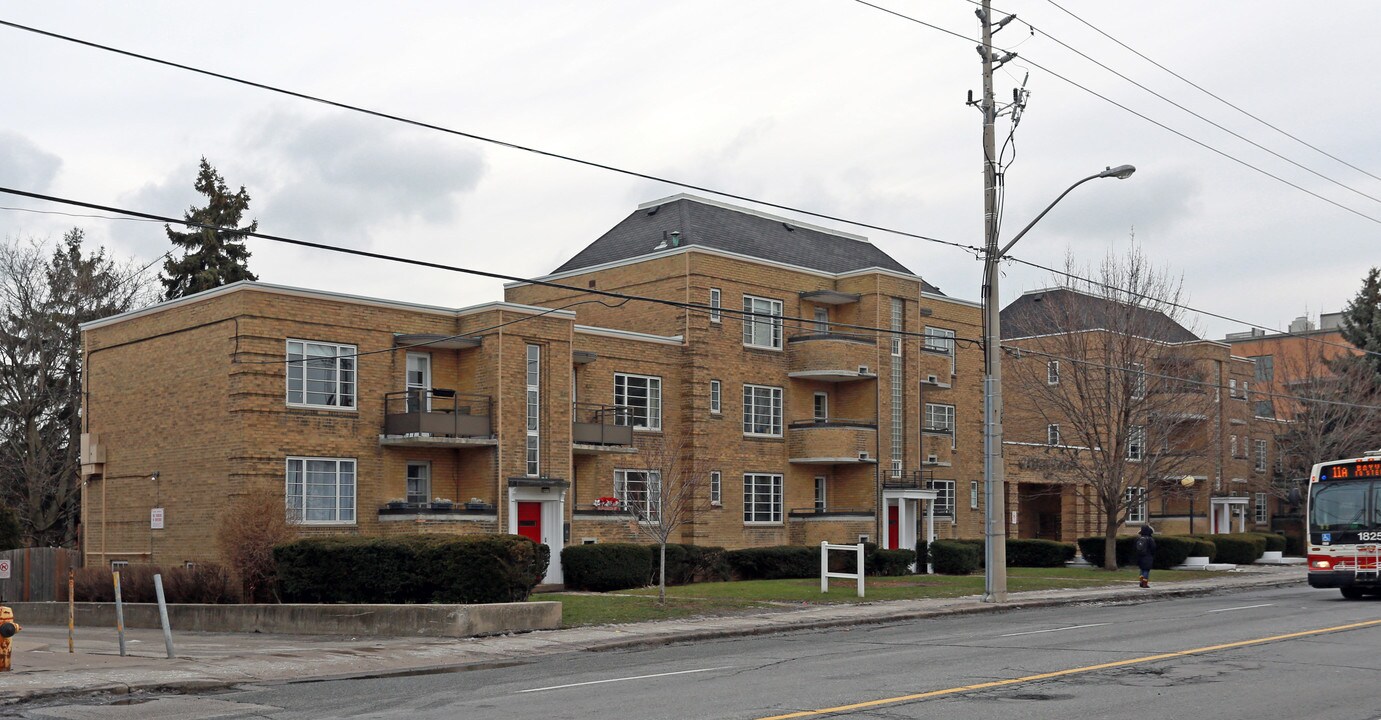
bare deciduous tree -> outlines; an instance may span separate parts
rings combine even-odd
[[[1060,277],[1061,287],[1037,296],[1027,296],[1003,313],[1003,330],[1010,389],[1006,422],[1043,434],[1049,452],[1082,501],[1098,509],[1104,522],[1105,568],[1116,569],[1115,540],[1132,507],[1146,501],[1128,490],[1141,489],[1146,493],[1205,461],[1216,441],[1214,423],[1205,422],[1214,408],[1215,388],[1203,370],[1195,335],[1180,323],[1181,282],[1149,264],[1136,249],[1121,258],[1109,255],[1096,270],[1083,270],[1067,259],[1069,274],[1093,279],[1093,283]]]
[[[1317,346],[1297,355],[1282,356],[1275,359],[1275,372],[1285,379],[1273,401],[1277,416],[1286,422],[1283,431],[1277,435],[1277,450],[1283,477],[1278,479],[1277,489],[1287,498],[1291,488],[1297,488],[1299,480],[1308,477],[1313,463],[1358,456],[1381,447],[1381,388],[1377,384],[1377,376],[1369,362],[1351,355],[1340,355],[1327,346]]]
[[[624,508],[632,513],[631,529],[659,546],[659,584],[658,603],[665,603],[666,585],[666,546],[681,527],[693,522],[697,514],[708,511],[711,506],[707,473],[695,472],[688,459],[685,443],[670,444],[663,438],[651,438],[639,443],[640,470],[624,473],[616,484],[615,493]]]

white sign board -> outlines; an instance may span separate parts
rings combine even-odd
[[[10,579],[11,575],[11,560],[7,559],[0,559],[0,579]]]
[[[151,508],[150,521],[151,529],[164,529],[164,508]]]

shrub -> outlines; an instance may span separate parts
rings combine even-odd
[[[1265,542],[1264,551],[1271,551],[1282,552],[1286,550],[1287,541],[1285,535],[1269,532],[1261,532],[1257,533],[1246,533],[1244,534],[1260,538]]]
[[[121,570],[121,601],[128,603],[155,603],[157,599],[153,576],[161,573],[166,603],[230,604],[238,602],[235,585],[228,571],[219,565],[207,563],[187,568],[174,568],[166,569],[151,565],[130,565]],[[114,602],[113,572],[109,568],[97,566],[76,569],[74,573],[74,600],[81,602]]]
[[[17,517],[14,512],[7,507],[0,505],[0,551],[21,548],[23,544],[23,533]]]
[[[226,604],[237,603],[240,599],[237,585],[229,571],[223,566],[212,563],[197,563],[190,567],[171,568],[162,575],[166,602],[171,603],[210,604]]]
[[[1286,541],[1285,554],[1291,556],[1303,556],[1305,553],[1305,545],[1302,534],[1291,534],[1284,535]]]
[[[1161,569],[1168,569],[1183,564],[1195,549],[1197,541],[1192,538],[1173,536],[1156,536],[1156,549],[1153,562],[1153,567]]]
[[[1041,539],[1024,539],[1012,538],[1006,540],[1006,565],[1010,567],[1062,567],[1066,561],[1072,559],[1076,550],[1074,544]]]
[[[288,523],[282,492],[258,489],[236,498],[223,516],[216,533],[216,541],[220,554],[238,581],[241,592],[247,602],[272,602],[276,600],[276,570],[273,551],[275,546],[289,542],[298,536],[296,529]]]
[[[985,567],[986,563],[986,540],[982,538],[977,539],[957,539],[951,541],[973,546],[976,550],[980,569]]]
[[[1215,553],[1211,558],[1214,563],[1230,563],[1242,565],[1254,563],[1264,551],[1265,545],[1265,538],[1251,537],[1246,534],[1217,534],[1204,537],[1214,543]]]
[[[949,540],[937,540],[929,545],[936,574],[966,575],[977,571],[980,567],[979,559],[981,554],[978,547],[974,543]]]
[[[916,554],[918,561],[917,574],[924,574],[928,572],[927,565],[930,561],[929,556],[929,547],[927,541],[923,539],[917,541]]]
[[[882,576],[900,576],[910,574],[910,566],[916,562],[916,552],[912,550],[900,549],[877,549],[865,561],[867,573],[871,575]]]
[[[563,572],[566,586],[571,589],[603,592],[647,586],[653,576],[655,548],[646,545],[626,543],[597,543],[588,545],[574,545],[565,547],[561,554]],[[668,564],[670,569],[672,550],[668,545]]]
[[[114,598],[112,573],[108,568],[99,566],[78,568],[74,572],[74,592],[75,600],[79,602],[113,602]]]
[[[729,567],[724,558],[724,549],[720,547],[688,545],[668,543],[666,547],[667,585],[682,585],[698,582],[710,582],[727,580],[730,575]],[[652,545],[652,583],[657,584],[659,574],[658,545]]]
[[[819,547],[783,546],[772,546],[769,547],[740,549],[726,552],[725,557],[735,578],[743,580],[816,577],[819,573]]]
[[[278,546],[274,551],[281,595],[286,602],[407,603],[482,603],[525,601],[547,570],[550,550],[517,535],[483,535],[479,536],[418,536],[395,538],[362,538],[349,536],[305,539]]]

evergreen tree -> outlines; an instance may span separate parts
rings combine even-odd
[[[1344,310],[1342,320],[1342,335],[1349,343],[1370,354],[1364,355],[1364,360],[1380,378],[1381,375],[1381,345],[1381,268],[1372,268],[1366,277],[1362,288]]]
[[[243,185],[236,193],[231,193],[224,180],[203,156],[200,162],[200,170],[194,186],[197,191],[207,197],[205,207],[192,207],[183,215],[186,221],[212,227],[187,227],[185,231],[176,231],[165,225],[165,230],[171,242],[185,252],[180,259],[169,258],[164,265],[164,274],[161,279],[165,289],[164,298],[170,300],[243,280],[258,280],[246,265],[250,254],[243,242],[244,234],[257,231],[257,220],[241,228],[240,223],[251,199]]]

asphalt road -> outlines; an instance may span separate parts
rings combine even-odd
[[[120,705],[66,704],[9,709],[24,718],[141,718],[334,718],[475,719],[639,718],[643,719],[825,717],[864,718],[1254,718],[1381,719],[1381,599],[1343,601],[1337,593],[1293,587],[1140,603],[1099,603],[700,643],[631,651],[554,655],[506,667],[418,675],[252,687],[203,696],[133,696]]]

